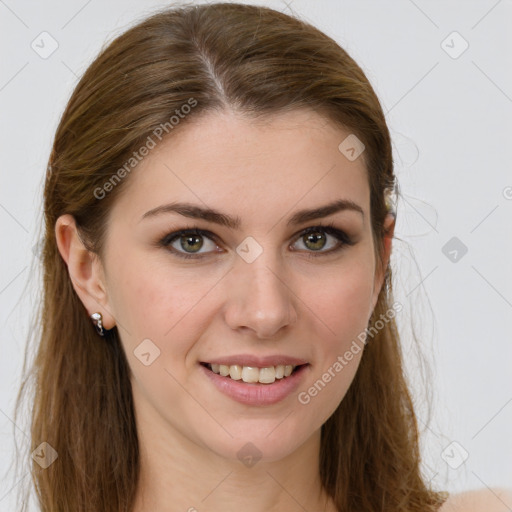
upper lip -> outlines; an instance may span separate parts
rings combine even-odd
[[[219,364],[230,366],[234,365],[258,367],[261,368],[282,365],[290,365],[297,366],[307,364],[307,360],[286,355],[280,355],[258,356],[247,354],[238,354],[240,355],[224,356],[219,358],[215,358],[204,361],[204,363]]]

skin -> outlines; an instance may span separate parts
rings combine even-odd
[[[349,134],[311,111],[295,111],[256,121],[231,112],[204,114],[162,142],[136,167],[110,214],[104,262],[86,251],[78,238],[72,216],[60,216],[55,227],[59,251],[66,262],[75,289],[89,314],[101,312],[105,328],[117,327],[129,362],[141,453],[141,478],[134,511],[180,510],[309,511],[336,510],[322,491],[318,470],[321,427],[343,399],[360,363],[362,350],[306,405],[299,403],[296,392],[274,405],[257,407],[241,404],[222,394],[205,377],[198,362],[235,354],[285,354],[306,359],[311,364],[298,391],[308,390],[366,328],[383,283],[383,275],[376,263],[370,218],[370,192],[362,156],[351,162],[337,148]],[[186,201],[240,217],[243,226],[237,230],[170,212],[141,220],[145,211],[175,201]],[[213,232],[218,239],[202,238],[204,259],[183,259],[156,243],[169,233],[195,227]],[[308,254],[318,254],[301,234],[305,228],[332,222],[356,242],[328,255],[338,240],[327,232],[324,254],[308,258]],[[364,214],[348,210],[291,227],[285,222],[298,209],[318,207],[343,197],[361,206]],[[250,235],[264,250],[252,263],[247,263],[235,250]],[[133,352],[147,338],[160,349],[160,355],[146,367]],[[245,467],[236,454],[248,441],[258,448],[262,458],[252,467]],[[385,269],[390,254],[394,220],[390,215],[385,222],[389,232],[382,255]],[[192,250],[177,239],[171,246],[183,253]]]
[[[476,489],[452,495],[444,504],[438,512],[509,512],[512,508],[512,488],[495,488]]]

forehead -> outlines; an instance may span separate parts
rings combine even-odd
[[[241,218],[250,217],[262,220],[266,213],[275,221],[293,209],[296,204],[298,208],[317,206],[343,198],[357,202],[365,211],[369,209],[369,189],[366,170],[362,156],[354,160],[348,159],[338,146],[352,134],[312,111],[300,110],[257,118],[252,118],[231,112],[209,112],[194,119],[163,140],[133,169],[126,187],[113,208],[136,223],[145,212],[159,205],[179,200],[205,204],[216,209],[232,213]]]

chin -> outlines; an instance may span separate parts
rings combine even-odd
[[[219,439],[205,439],[204,443],[208,448],[219,456],[232,461],[239,461],[248,467],[260,462],[274,462],[284,459],[293,453],[316,432],[312,429],[305,432],[304,427],[294,429],[291,424],[285,426],[286,422],[293,422],[290,416],[285,419],[271,418],[272,419],[238,421],[236,426],[225,425],[226,430],[234,436],[232,438],[227,434]]]

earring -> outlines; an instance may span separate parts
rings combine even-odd
[[[102,323],[102,317],[101,313],[95,312],[90,316],[97,331],[100,336],[104,336],[104,329]]]
[[[396,186],[391,190],[389,190],[389,189],[385,191],[385,204],[387,212],[396,218]]]

